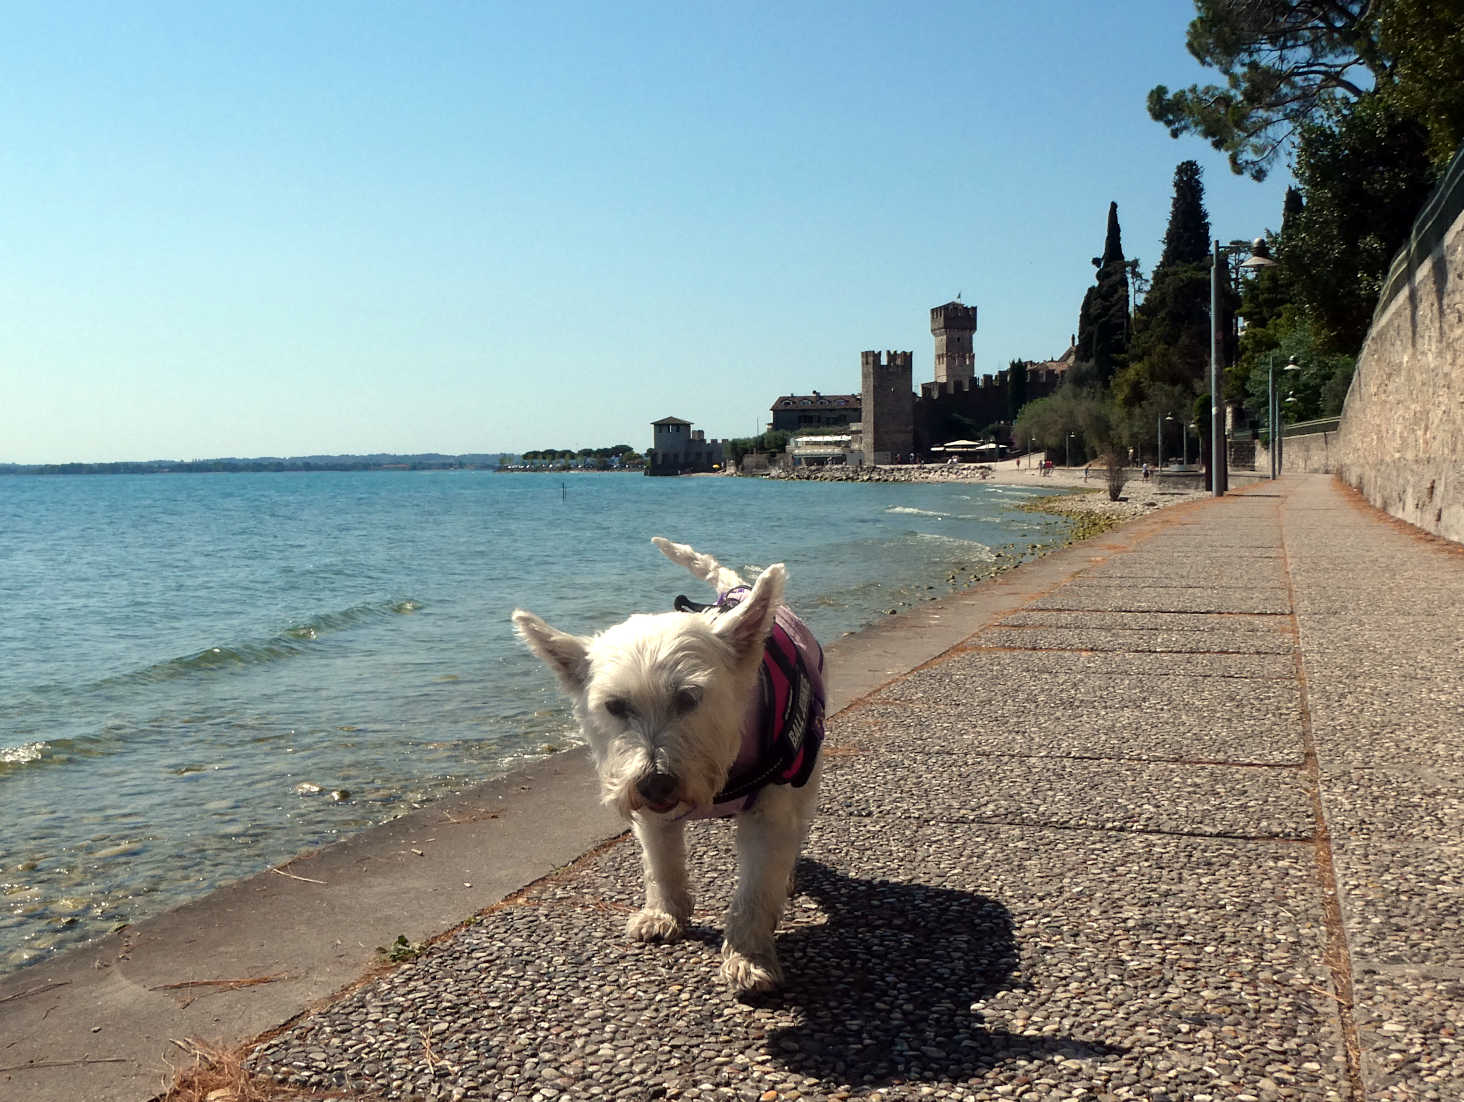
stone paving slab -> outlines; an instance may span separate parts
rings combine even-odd
[[[717,976],[717,944],[732,871],[727,830],[699,823],[691,863],[703,896],[691,936],[672,946],[629,945],[621,931],[640,863],[631,845],[618,845],[433,946],[416,961],[365,985],[341,1002],[301,1021],[260,1049],[255,1060],[284,1078],[318,1088],[337,1084],[417,1097],[758,1099],[775,1090],[778,1098],[1201,1098],[1339,1099],[1345,1079],[1334,1007],[1317,962],[1321,917],[1302,904],[1311,867],[1306,847],[1034,829],[826,819],[816,825],[778,944],[788,979],[784,994],[752,1006],[732,1001]]]
[[[1263,614],[1250,615],[1155,612],[1084,612],[1029,610],[1025,609],[1003,617],[998,624],[1005,627],[1080,628],[1118,631],[1211,632],[1249,633],[1262,635],[1282,634],[1292,643],[1292,623],[1289,617]]]
[[[1402,709],[1401,714],[1384,712],[1374,715],[1362,710],[1348,713],[1334,713],[1322,718],[1313,717],[1312,732],[1321,756],[1321,772],[1327,780],[1355,768],[1384,768],[1396,764],[1430,762],[1455,774],[1464,771],[1464,740],[1439,738],[1429,733],[1439,731],[1439,722],[1456,723],[1456,716],[1447,709]]]
[[[1017,707],[1026,709],[1029,718],[1021,727],[1060,734],[1060,726],[1047,720],[1069,721],[1084,711],[1098,717],[1113,710],[1146,709],[1157,721],[1195,717],[1236,731],[1285,723],[1294,734],[1300,721],[1300,691],[1294,680],[1203,677],[1190,672],[1190,660],[1174,664],[1167,676],[1152,672],[1154,660],[1146,676],[1111,677],[1105,669],[1092,670],[1065,654],[1062,666],[1034,676],[1028,666],[1019,688],[999,673],[990,653],[974,649],[915,672],[869,696],[869,701],[902,702],[925,709],[955,708],[968,710],[974,718]]]
[[[1090,567],[1074,580],[1074,584],[1116,583],[1122,580],[1166,587],[1212,586],[1222,588],[1283,590],[1287,588],[1287,578],[1283,560],[1276,558],[1244,563],[1197,561],[1192,554],[1179,553],[1170,555],[1120,556]]]
[[[1464,606],[1464,593],[1442,593],[1421,580],[1396,579],[1386,586],[1370,587],[1369,597],[1388,607],[1391,612],[1421,618],[1416,630],[1425,631],[1432,621],[1444,627],[1443,637],[1456,646],[1461,634],[1458,619],[1448,617],[1448,611]],[[1319,617],[1334,616],[1356,622],[1355,595],[1332,588],[1320,589],[1329,573],[1324,570],[1319,573],[1315,589],[1306,585],[1307,579],[1299,578],[1303,585],[1298,595],[1297,612]],[[1375,621],[1380,632],[1386,632],[1386,621]]]
[[[1098,611],[1166,611],[1208,613],[1291,613],[1291,605],[1285,590],[1258,591],[1245,587],[1221,589],[1199,587],[1190,589],[1127,585],[1078,585],[1070,583],[1033,602],[1031,607],[1037,609],[1093,610]]]
[[[1293,726],[1280,716],[1266,715],[1263,722],[1228,726],[1199,717],[1180,722],[1170,715],[1156,715],[1152,709],[1076,709],[1056,723],[1033,724],[1033,709],[1019,700],[1007,702],[1002,710],[984,710],[977,714],[961,706],[913,708],[905,703],[870,703],[841,716],[830,726],[830,745],[839,749],[864,750],[894,754],[954,754],[963,752],[1030,757],[1106,758],[1116,761],[1136,761],[1225,763],[1296,767],[1302,764],[1302,748]]]
[[[1354,970],[1354,1011],[1363,1054],[1361,1071],[1368,1102],[1450,1102],[1464,1097],[1464,1008],[1464,973],[1456,969],[1442,975],[1415,968],[1377,969],[1364,965]]]
[[[1464,976],[1464,771],[1425,766],[1411,770],[1360,769],[1328,778],[1325,801],[1337,872],[1343,889],[1353,954],[1361,960],[1394,964],[1410,963],[1460,968]]]
[[[1237,680],[1286,679],[1295,681],[1296,669],[1294,656],[1262,653],[1188,653],[1181,663],[1163,660],[1150,653],[1086,651],[1046,651],[1021,648],[970,646],[966,652],[982,662],[993,679],[1010,675],[1019,668],[1027,684],[1051,678],[1108,676],[1115,681],[1135,677],[1159,680],[1172,676]]]
[[[1240,654],[1270,653],[1291,656],[1295,651],[1294,641],[1281,634],[1265,635],[1255,632],[1134,630],[1069,627],[1052,629],[1036,626],[988,628],[972,640],[980,645],[1040,650],[1098,650],[1161,654],[1223,653]]]
[[[831,758],[821,813],[891,820],[906,819],[1177,833],[1231,837],[1308,839],[1314,834],[1314,822],[1308,791],[1298,770],[1163,762],[1074,760],[1058,758],[1011,758],[965,753],[916,756],[901,752],[893,769],[889,753],[867,752]]]
[[[1318,684],[1342,685],[1367,684],[1381,698],[1388,696],[1399,699],[1409,696],[1433,694],[1439,703],[1452,708],[1457,715],[1464,707],[1464,692],[1458,682],[1463,651],[1436,650],[1400,652],[1395,645],[1369,645],[1366,640],[1355,637],[1351,647],[1340,639],[1319,645],[1314,638],[1304,641],[1304,648],[1312,659],[1315,667],[1324,671],[1318,679]]]

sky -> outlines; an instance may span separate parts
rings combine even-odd
[[[1214,79],[1184,51],[1189,0],[1031,0],[1027,3],[815,4],[373,2],[78,4],[6,4],[0,126],[0,462],[31,463],[387,452],[490,452],[651,444],[651,421],[677,415],[717,438],[761,432],[779,394],[857,392],[861,350],[912,350],[916,385],[934,377],[928,309],[957,297],[978,308],[977,373],[1063,352],[1102,247],[1109,201],[1117,201],[1126,254],[1149,271],[1158,257],[1179,161],[1201,163],[1214,236],[1247,239],[1280,224],[1286,166],[1260,185],[1235,175],[1200,138],[1171,139],[1145,112],[1147,90]]]

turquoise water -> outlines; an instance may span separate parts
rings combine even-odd
[[[521,605],[570,630],[594,631],[636,610],[667,610],[677,592],[703,598],[699,583],[661,557],[647,541],[658,533],[694,545],[747,572],[779,559],[790,567],[789,599],[825,641],[950,588],[947,577],[1005,556],[1023,557],[1064,530],[1059,519],[1007,508],[1044,491],[985,485],[846,484],[709,478],[655,479],[626,475],[502,475],[486,472],[0,477],[0,565],[5,613],[0,619],[0,972],[13,969],[511,768],[516,762],[573,741],[571,722],[548,677],[513,637],[507,615]]]

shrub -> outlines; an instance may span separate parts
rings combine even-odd
[[[1110,501],[1117,502],[1128,479],[1127,471],[1124,465],[1124,460],[1116,451],[1110,450],[1102,457],[1107,470],[1107,488]]]

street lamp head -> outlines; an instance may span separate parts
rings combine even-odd
[[[1276,266],[1276,261],[1271,258],[1268,246],[1264,238],[1258,237],[1249,245],[1250,257],[1240,264],[1241,269],[1254,270]]]
[[[1283,369],[1284,372],[1298,372],[1302,369],[1296,363],[1294,357],[1290,357],[1288,362]]]

